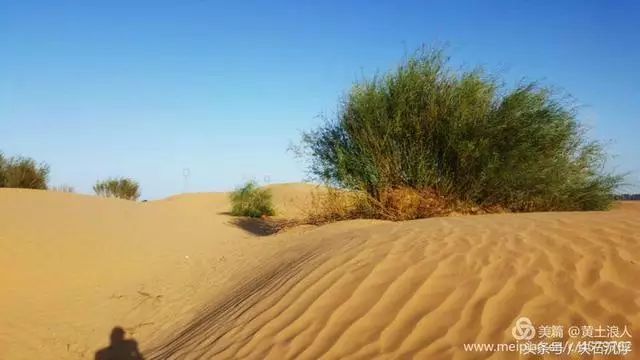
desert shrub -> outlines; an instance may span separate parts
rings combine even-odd
[[[49,175],[49,166],[44,163],[37,164],[33,159],[19,156],[6,158],[0,152],[0,187],[15,188],[46,189]]]
[[[625,201],[640,200],[640,194],[616,194],[615,196],[615,200]]]
[[[0,152],[0,188],[5,187],[6,179],[5,169],[6,165],[6,160],[4,157],[3,153]]]
[[[93,187],[94,192],[99,196],[108,197],[114,197],[129,200],[136,200],[139,198],[140,194],[139,184],[135,181],[129,178],[111,178],[97,182]]]
[[[74,187],[71,186],[66,184],[61,184],[63,185],[54,186],[50,188],[50,190],[58,192],[71,193],[75,193],[75,191]]]
[[[576,116],[575,108],[568,100],[560,98],[549,89],[530,82],[507,90],[495,76],[489,76],[480,70],[456,72],[450,70],[447,59],[441,51],[422,50],[388,74],[356,83],[343,101],[335,118],[329,119],[320,127],[303,135],[300,151],[310,159],[309,171],[312,176],[336,187],[365,192],[376,203],[385,208],[397,206],[393,199],[398,189],[411,189],[414,193],[414,207],[421,207],[419,198],[440,199],[473,207],[519,211],[564,210],[595,210],[607,208],[613,199],[613,192],[621,182],[621,177],[602,171],[606,156],[600,143],[588,139]],[[380,211],[375,217],[384,217]]]
[[[235,216],[245,216],[252,217],[271,216],[275,214],[274,208],[272,202],[272,195],[270,190],[258,187],[257,183],[253,181],[250,181],[233,191],[230,195],[231,205],[232,205],[231,214]]]

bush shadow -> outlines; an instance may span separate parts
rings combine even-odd
[[[292,220],[264,218],[238,217],[230,220],[229,223],[247,232],[257,236],[269,236],[280,232],[289,227],[296,225],[296,222]]]

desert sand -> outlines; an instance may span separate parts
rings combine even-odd
[[[528,316],[535,324],[629,326],[634,352],[626,358],[640,358],[640,203],[620,202],[609,212],[504,214],[437,218],[397,223],[363,220],[342,222],[316,227],[301,227],[266,237],[251,224],[237,223],[228,213],[227,193],[186,194],[144,203],[74,194],[18,189],[0,189],[0,359],[93,359],[95,352],[109,344],[109,334],[114,326],[122,326],[128,337],[136,340],[146,359],[307,359],[326,358],[507,359],[518,358],[514,353],[464,352],[464,343],[513,343],[512,326],[520,316]],[[276,207],[283,216],[294,217],[308,202],[313,186],[298,184],[272,185]]]

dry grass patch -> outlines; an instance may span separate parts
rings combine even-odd
[[[412,220],[423,218],[464,214],[481,214],[503,212],[502,208],[496,206],[490,207],[480,207],[472,203],[459,200],[438,194],[431,190],[418,190],[405,187],[382,190],[379,194],[379,200],[363,191],[349,191],[329,188],[325,191],[313,193],[312,203],[301,223],[318,225],[337,221],[363,218],[396,221]]]

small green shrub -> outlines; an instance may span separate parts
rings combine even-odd
[[[137,200],[140,196],[139,184],[135,181],[129,178],[111,178],[103,181],[98,181],[93,187],[94,192],[99,196],[108,197],[114,197],[129,200]]]
[[[33,159],[21,156],[6,158],[0,152],[0,187],[11,188],[46,189],[50,170],[48,165],[44,163],[37,164]]]
[[[258,187],[257,183],[253,181],[249,181],[243,186],[238,188],[230,194],[230,198],[232,206],[231,214],[235,216],[261,217],[263,216],[273,216],[275,213],[272,202],[272,195],[270,190],[266,189],[262,189]]]
[[[396,196],[387,197],[396,189],[413,189],[418,194],[434,194],[436,198],[480,207],[516,211],[588,210],[606,209],[612,202],[614,192],[623,181],[620,176],[603,172],[603,164],[607,157],[600,143],[587,139],[571,103],[557,97],[551,90],[533,83],[520,85],[512,89],[503,88],[501,81],[480,71],[458,72],[450,70],[446,58],[441,51],[421,51],[388,74],[360,82],[353,86],[334,119],[330,119],[318,129],[304,134],[299,152],[310,157],[310,175],[332,186],[366,193],[378,204],[394,203]]]

